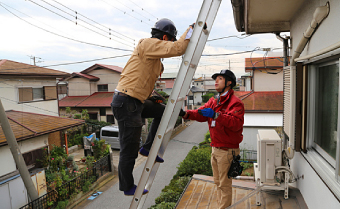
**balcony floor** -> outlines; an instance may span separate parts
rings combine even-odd
[[[177,205],[176,209],[217,209],[216,200],[216,186],[213,181],[213,178],[209,176],[199,175],[194,175],[192,179]],[[238,209],[308,209],[299,190],[295,188],[289,188],[289,199],[284,199],[284,191],[272,190],[261,190],[261,200],[262,204],[259,206],[256,205],[256,195],[254,195],[243,202],[242,202],[233,208]],[[237,180],[233,179],[233,197],[232,204],[236,202],[250,193],[255,190],[255,182],[251,180]]]

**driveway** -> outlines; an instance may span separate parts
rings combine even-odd
[[[154,199],[158,197],[164,187],[168,185],[173,176],[176,173],[178,164],[183,161],[187,154],[195,144],[203,141],[205,135],[208,130],[208,126],[207,123],[203,123],[193,122],[192,124],[176,136],[170,141],[166,150],[164,154],[164,158],[165,162],[161,164],[159,168],[144,205],[142,209],[146,209],[155,204]],[[123,192],[119,191],[119,187],[117,182],[93,200],[85,200],[86,204],[82,204],[86,209],[124,209],[129,208],[131,202],[133,197],[124,196]],[[139,179],[141,175],[143,169],[145,165],[145,161],[144,161],[134,168],[134,172],[135,184],[138,184]]]

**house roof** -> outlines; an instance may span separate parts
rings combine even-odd
[[[244,103],[244,107],[246,112],[283,112],[283,91],[277,91],[255,92],[245,92],[243,93],[239,91],[235,91],[235,95],[239,97],[242,101]]]
[[[97,77],[92,75],[85,74],[78,72],[73,72],[71,76],[65,79],[65,80],[69,80],[69,79],[77,77],[81,77],[87,79],[91,81],[97,81],[101,79]]]
[[[201,92],[206,92],[207,90],[194,86],[192,86],[190,90],[192,93]]]
[[[161,79],[176,79],[177,78],[177,74],[179,73],[162,73],[161,75]]]
[[[73,119],[47,115],[25,112],[11,110],[6,112],[7,116],[15,137],[19,141],[20,141],[38,136],[47,134],[62,130],[68,129],[68,128],[80,125],[84,123],[84,121],[80,120]],[[7,141],[2,129],[0,129],[0,146],[7,145]]]
[[[59,107],[75,107],[83,101],[89,97],[90,96],[67,96],[63,98],[59,101]]]
[[[91,95],[87,96],[68,96],[59,101],[59,107],[110,107],[112,100],[114,92],[96,92]]]
[[[249,69],[253,69],[253,67],[258,68],[283,68],[283,58],[281,57],[267,57],[265,58],[261,57],[258,57],[254,58],[245,58],[245,66],[246,70]]]
[[[0,60],[0,75],[9,75],[24,76],[45,77],[52,77],[59,78],[66,77],[70,76],[70,74],[65,72],[50,69],[33,65],[17,62],[9,60],[3,59],[4,60]]]
[[[122,72],[123,68],[116,66],[112,65],[96,64],[80,72],[81,73],[86,74],[94,70],[101,69],[106,69],[116,72],[120,74]]]

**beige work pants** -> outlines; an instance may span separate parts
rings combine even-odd
[[[228,172],[233,158],[232,151],[234,150],[234,155],[239,155],[240,151],[240,149],[239,148],[235,149],[230,149],[227,151],[213,147],[212,149],[211,162],[213,173],[214,183],[216,184],[217,188],[217,197],[218,205],[219,205],[218,209],[224,209],[231,205],[232,199],[232,178],[228,178]]]

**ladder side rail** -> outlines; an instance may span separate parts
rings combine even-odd
[[[202,28],[205,22],[211,27],[216,16],[221,0],[214,0],[210,1],[204,1],[200,14],[196,23],[196,28],[200,27],[200,30],[195,29],[191,41],[193,42],[189,44],[183,62],[182,62],[178,77],[175,82],[174,88],[171,93],[170,97],[173,102],[169,102],[165,110],[152,147],[141,178],[134,197],[130,206],[131,209],[135,208],[139,205],[141,208],[145,201],[146,195],[141,198],[144,188],[149,189],[152,183],[159,166],[159,163],[154,164],[157,154],[158,154],[162,157],[171,135],[171,132],[164,134],[169,128],[173,128],[177,119],[181,106],[182,108],[183,100],[177,101],[180,97],[185,97],[190,85],[191,81],[204,48],[205,43],[208,37],[208,25],[207,31],[203,32]],[[209,8],[206,8],[208,3],[210,3]],[[188,56],[190,61],[186,61]],[[217,1],[219,3],[212,4]],[[202,13],[210,13],[209,15]],[[205,33],[205,37],[202,33]],[[180,89],[176,89],[177,86]],[[150,174],[152,178],[149,178]],[[178,83],[181,84],[179,87]],[[160,149],[161,144],[162,148]]]

